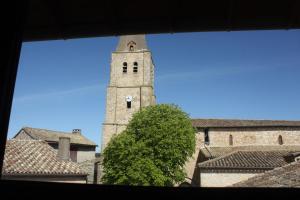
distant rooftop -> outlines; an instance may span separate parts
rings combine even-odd
[[[266,172],[262,174],[257,175],[246,180],[235,184],[229,187],[300,187],[300,162],[298,161],[299,162],[294,162],[272,170]]]
[[[238,151],[283,151],[296,152],[300,152],[300,145],[249,145],[247,146],[234,146],[222,147],[218,147],[206,146],[205,148],[201,148],[200,151],[201,155],[203,155],[205,159],[209,159],[216,158],[221,156],[225,156],[227,154]]]
[[[73,144],[86,145],[93,146],[97,146],[96,144],[82,135],[80,134],[76,134],[58,131],[49,130],[45,129],[34,128],[28,127],[23,127],[21,130],[24,130],[26,134],[27,134],[34,139],[47,141],[50,142],[57,142],[59,141],[59,137],[69,137],[70,139],[70,143]],[[19,131],[19,132],[20,133],[22,131]]]
[[[73,175],[86,175],[87,173],[82,170],[77,163],[69,161],[65,161],[57,159],[57,151],[50,146],[44,141],[36,140],[21,140],[13,139],[7,141],[5,151],[3,170],[2,174],[5,175]]]
[[[286,126],[300,127],[300,121],[295,121],[275,120],[247,120],[227,119],[192,119],[192,124],[194,127],[201,128],[212,128],[225,127],[223,128],[230,127],[288,127]]]
[[[228,170],[232,169],[245,170],[268,170],[283,166],[291,162],[287,159],[293,151],[282,150],[280,151],[236,151],[214,159],[203,162],[198,164],[198,166],[201,170],[204,169],[219,169]]]

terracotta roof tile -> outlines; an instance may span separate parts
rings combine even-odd
[[[77,163],[69,161],[65,161],[57,159],[57,151],[50,146],[44,141],[34,140],[19,140],[13,139],[7,141],[6,146],[4,159],[3,170],[3,175],[86,175],[86,172],[82,171]]]
[[[259,175],[252,177],[247,180],[237,183],[229,187],[300,187],[300,162],[298,161],[299,162],[294,162],[275,169],[271,170]]]
[[[220,147],[206,146],[206,148],[202,148],[200,149],[200,153],[207,159],[215,158],[228,154],[232,152],[239,151],[284,151],[299,152],[300,150],[300,145],[250,145],[248,146],[236,146]]]
[[[285,165],[289,163],[287,159],[292,152],[288,151],[236,151],[217,158],[200,163],[197,165],[202,169],[271,169]]]

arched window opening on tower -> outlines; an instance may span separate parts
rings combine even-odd
[[[229,145],[232,146],[233,144],[233,136],[231,134],[229,137]]]
[[[128,95],[130,96],[126,96],[127,109],[130,109],[131,108],[132,96]]]
[[[204,136],[205,144],[208,145],[209,145],[210,141],[209,140],[209,129],[206,128],[204,131]]]
[[[129,50],[132,51],[134,51],[134,49],[133,45],[130,45],[130,46]]]
[[[127,108],[130,109],[131,107],[131,101],[127,101]]]
[[[130,41],[127,45],[129,47],[129,51],[134,51],[134,48],[136,44],[134,41]]]
[[[138,72],[138,63],[136,62],[134,62],[133,72],[136,73]]]
[[[283,139],[281,135],[279,135],[278,140],[278,144],[281,145],[283,144]]]
[[[123,73],[127,73],[127,62],[124,62],[123,65]]]

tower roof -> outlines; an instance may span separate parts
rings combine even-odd
[[[145,50],[149,49],[147,47],[146,41],[144,33],[143,35],[128,35],[120,36],[119,42],[117,47],[116,51],[122,52],[123,51],[136,51]]]

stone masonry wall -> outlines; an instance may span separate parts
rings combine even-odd
[[[79,163],[78,163],[81,169],[88,173],[87,179],[87,183],[89,184],[93,184],[94,182],[94,165],[95,159],[91,160],[89,160]]]
[[[300,129],[291,127],[271,127],[267,128],[221,128],[209,129],[209,135],[210,141],[209,146],[229,146],[229,138],[232,134],[233,142],[233,146],[261,145],[279,145],[278,138],[281,134],[283,142],[283,145],[300,145]]]
[[[97,171],[96,184],[101,184],[101,180],[103,173],[103,169],[102,162],[97,162],[95,165]]]
[[[117,126],[118,125],[110,124],[103,124],[102,135],[102,140],[101,149],[104,150],[104,149],[107,145],[113,135],[116,134]]]
[[[194,172],[197,168],[197,164],[198,156],[200,149],[203,146],[204,142],[204,132],[199,132],[195,134],[195,138],[196,142],[195,151],[192,157],[188,159],[188,160],[185,165],[185,168],[184,166],[188,178],[193,179],[194,173]]]
[[[111,69],[110,86],[125,87],[139,86],[143,85],[144,77],[144,53],[142,52],[125,52],[127,53],[114,52],[112,54]],[[137,62],[138,66],[138,72],[136,73],[133,72],[134,62]],[[126,62],[127,64],[127,73],[123,73],[123,63]]]
[[[77,155],[77,162],[83,162],[87,160],[90,160],[95,159],[95,150],[91,148],[90,150],[86,149],[84,149],[78,148]]]
[[[140,51],[136,52],[113,52],[112,55],[110,70],[110,83],[107,89],[106,104],[106,111],[105,122],[103,123],[102,140],[102,150],[106,147],[112,136],[123,131],[134,113],[140,110],[142,107],[155,104],[155,98],[153,89],[154,73],[154,67],[150,51]],[[126,96],[132,96],[131,108],[127,108]],[[123,63],[127,62],[127,72],[123,73]],[[139,70],[135,73],[133,70],[135,61]]]
[[[105,114],[106,112],[105,119],[105,123],[115,123],[116,104],[117,96],[117,89],[116,87],[112,87],[108,86],[106,92],[107,92],[106,97],[106,101]]]
[[[235,183],[246,180],[256,175],[258,175],[258,173],[200,173],[200,187],[223,187],[230,186]]]
[[[141,107],[145,107],[150,105],[154,105],[155,104],[155,100],[153,96],[154,96],[153,91],[153,87],[149,86],[144,86],[142,87],[141,88]]]
[[[134,113],[140,110],[141,105],[141,101],[140,96],[141,98],[141,92],[139,87],[134,87],[136,88],[117,88],[117,95],[116,110],[116,114],[115,123],[120,124],[127,124],[131,118],[133,113]],[[128,96],[128,95],[132,96],[131,108],[127,108],[126,96]]]

